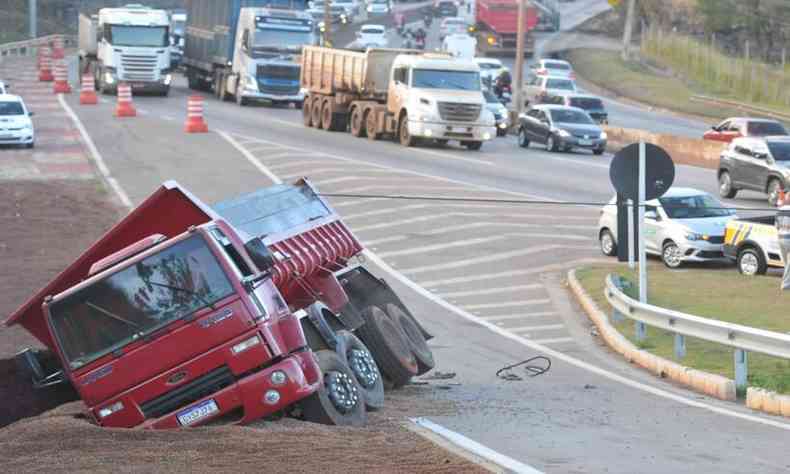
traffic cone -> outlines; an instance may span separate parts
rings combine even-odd
[[[52,68],[52,63],[51,52],[48,47],[43,47],[40,54],[41,54],[39,70],[39,82],[51,82],[54,80]]]
[[[117,117],[133,117],[137,115],[136,110],[132,102],[132,97],[131,86],[122,83],[117,85],[117,106],[114,115]]]
[[[98,98],[95,89],[95,81],[93,75],[89,74],[84,74],[82,80],[82,84],[80,94],[80,104],[85,105],[94,105],[98,103]]]
[[[52,55],[53,59],[64,59],[65,55],[65,50],[62,36],[58,36],[54,39],[53,46]]]
[[[204,133],[208,132],[208,128],[203,116],[204,107],[203,106],[203,97],[195,95],[188,98],[188,108],[187,119],[184,130],[188,133]]]
[[[55,94],[62,93],[71,93],[71,88],[67,79],[67,71],[66,66],[64,60],[60,59],[55,62],[54,71],[54,85],[53,90]]]
[[[777,194],[777,207],[781,207],[788,203],[788,197],[787,193],[784,189],[780,189]]]

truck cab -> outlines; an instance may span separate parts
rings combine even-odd
[[[80,55],[82,60],[91,64],[83,64],[83,70],[92,67],[97,86],[103,92],[115,91],[119,82],[129,83],[133,91],[157,92],[163,95],[168,95],[172,78],[170,30],[170,20],[165,10],[156,10],[134,4],[119,8],[102,8],[95,17],[80,16]]]
[[[186,13],[183,11],[175,11],[171,13],[170,35],[171,45],[171,58],[172,66],[175,70],[179,67],[183,58],[185,39],[185,32],[187,17]]]
[[[479,68],[473,60],[457,58],[440,54],[400,54],[393,62],[386,109],[400,124],[400,140],[404,143],[404,132],[411,138],[423,138],[443,141],[458,140],[470,149],[479,149],[483,143],[496,136],[494,115],[485,107],[485,99],[482,94]]]
[[[242,8],[237,29],[233,57],[232,74],[226,83],[228,93],[233,94],[240,105],[244,105],[249,101],[264,100],[274,103],[291,103],[300,108],[304,100],[304,94],[300,85],[300,64],[293,58],[301,53],[302,46],[315,44],[316,39],[313,18],[306,12],[273,8]]]

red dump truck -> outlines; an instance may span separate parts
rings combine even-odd
[[[433,358],[425,341],[429,337],[389,286],[359,265],[351,264],[364,248],[307,180],[277,185],[210,206],[174,181],[165,183],[8,319],[6,325],[20,324],[47,347],[47,351],[24,350],[17,355],[19,371],[40,388],[69,382],[85,403],[89,416],[99,425],[111,427],[175,428],[217,421],[244,423],[276,413],[292,414],[311,421],[329,424],[362,425],[368,410],[382,407],[384,383],[397,386],[433,367]]]
[[[478,53],[482,55],[492,55],[515,56],[516,50],[518,23],[518,0],[476,0],[475,23],[474,29],[477,36]],[[534,53],[535,41],[532,33],[538,22],[538,12],[535,6],[528,1],[525,18],[525,56],[531,57]]]

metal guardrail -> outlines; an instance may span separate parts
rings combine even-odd
[[[685,355],[685,336],[693,337],[707,341],[735,348],[735,379],[737,387],[745,387],[747,375],[747,351],[755,352],[784,359],[790,359],[790,335],[696,316],[636,301],[625,294],[620,287],[619,282],[614,275],[609,275],[606,280],[605,296],[614,309],[622,315],[636,321],[640,324],[652,326],[676,334],[675,352],[679,359]],[[637,326],[637,334],[641,330]]]
[[[73,35],[67,35],[57,34],[55,35],[50,35],[27,40],[4,44],[0,44],[0,56],[26,56],[34,53],[38,47],[49,45],[52,42],[58,37],[63,38],[64,46],[68,47],[76,43],[76,37]]]
[[[776,119],[790,121],[790,114],[786,114],[777,111],[755,106],[753,105],[735,101],[699,95],[693,95],[690,100],[700,102],[718,105],[724,105],[737,108],[747,112],[764,115]]]

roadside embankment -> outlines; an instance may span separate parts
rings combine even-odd
[[[642,140],[648,143],[652,143],[665,149],[676,164],[681,164],[713,169],[718,168],[719,156],[726,145],[720,142],[682,137],[674,135],[653,133],[649,131],[609,126],[603,127],[607,134],[611,149],[617,149]]]

